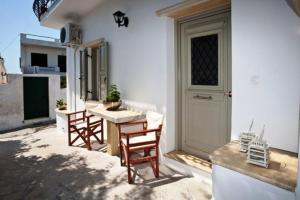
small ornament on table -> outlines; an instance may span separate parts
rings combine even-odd
[[[249,144],[256,136],[255,132],[252,131],[253,123],[254,125],[254,120],[252,120],[251,124],[248,131],[245,131],[241,133],[239,137],[240,145],[240,151],[243,152],[247,152],[248,150],[248,146]]]
[[[270,160],[270,155],[269,146],[265,140],[263,140],[265,126],[264,126],[261,134],[260,137],[257,137],[250,142],[248,149],[247,158],[247,162],[253,164],[267,168],[268,168]]]

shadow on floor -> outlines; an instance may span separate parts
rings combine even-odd
[[[108,192],[114,190],[119,187],[122,194],[115,194],[113,199],[151,199],[151,194],[154,188],[163,184],[173,183],[185,177],[184,176],[176,177],[172,177],[172,171],[162,172],[162,176],[158,179],[153,178],[152,171],[143,169],[133,168],[142,172],[142,181],[128,187],[126,169],[120,176],[109,176],[109,170],[113,164],[111,163],[101,169],[90,168],[87,163],[85,158],[80,156],[75,153],[70,155],[51,154],[46,158],[35,156],[24,156],[23,154],[29,151],[32,147],[22,142],[22,140],[13,140],[11,141],[0,141],[0,199],[87,199],[91,200],[96,199],[108,199]],[[49,145],[41,145],[36,147],[42,151]],[[123,186],[128,189],[122,191]]]
[[[34,132],[39,132],[37,131],[42,130],[53,127],[56,127],[55,120],[49,120],[49,121],[33,123],[34,124],[25,125],[20,127],[8,129],[6,130],[2,130],[1,129],[0,134],[5,134],[9,132],[13,132],[22,130],[27,128],[31,128],[34,129]]]
[[[99,199],[99,198],[92,188],[97,184],[105,183],[108,169],[98,170],[88,168],[84,158],[70,155],[71,156],[56,155],[54,154],[45,159],[40,157],[34,156],[25,157],[20,155],[30,149],[19,140],[11,141],[0,142],[0,192],[0,199]],[[101,193],[100,199],[105,196],[102,191],[105,191],[105,186],[99,188]]]

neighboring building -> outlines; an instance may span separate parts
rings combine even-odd
[[[66,71],[66,51],[65,47],[63,47],[58,39],[47,37],[21,33],[20,46],[21,52],[20,63],[20,67],[23,74],[58,74],[65,75]]]
[[[0,87],[0,132],[7,131],[13,129],[22,127],[42,122],[53,121],[55,120],[55,116],[56,100],[61,99],[66,99],[66,89],[61,89],[60,82],[61,75],[51,74],[7,74],[8,80],[9,80],[8,84],[2,85]]]
[[[23,74],[6,74],[4,66],[4,62],[3,58],[0,58],[0,83],[4,78],[8,77],[9,83],[0,87],[0,132],[9,130],[30,125],[37,123],[51,121],[55,121],[55,115],[56,101],[59,99],[66,99],[66,49],[60,44],[59,40],[51,38],[27,34],[21,34],[21,42],[20,46],[21,50],[20,66]]]
[[[300,18],[289,5],[297,5],[293,8],[299,13],[299,4],[282,0],[275,1],[261,0],[210,0],[206,1],[192,0],[183,1],[179,0],[64,0],[48,1],[47,7],[39,8],[41,0],[34,0],[34,10],[43,26],[59,29],[71,22],[80,26],[83,36],[81,45],[70,45],[67,49],[67,63],[69,67],[67,73],[68,84],[67,95],[68,109],[73,111],[84,109],[86,100],[102,100],[106,91],[106,82],[117,84],[120,88],[123,100],[146,110],[154,110],[165,115],[164,129],[160,145],[162,155],[175,150],[182,150],[190,154],[207,158],[210,153],[229,142],[237,139],[240,133],[249,127],[251,121],[255,118],[255,131],[260,132],[264,124],[266,125],[265,138],[273,147],[299,154],[299,123],[300,77],[299,57],[300,53]],[[245,199],[300,199],[300,185],[293,191],[287,190],[242,174],[233,170],[223,176],[215,176],[214,166],[212,180],[214,187],[214,196],[216,200],[223,199],[218,186],[223,186],[226,199],[244,199],[236,197],[245,195]],[[119,10],[123,11],[129,19],[128,27],[118,27],[112,14]],[[265,194],[258,198],[256,194]],[[203,176],[202,172],[197,175]]]
[[[2,84],[6,84],[7,82],[7,76],[6,69],[4,63],[4,57],[3,59],[0,55],[0,85]]]

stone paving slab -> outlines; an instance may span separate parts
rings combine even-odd
[[[51,199],[86,199],[90,200],[107,199],[168,199],[172,200],[179,199],[196,199],[202,200],[211,199],[211,186],[192,177],[188,177],[174,171],[163,165],[161,167],[159,180],[155,178],[150,167],[147,165],[137,166],[132,169],[136,175],[135,184],[131,185],[127,183],[127,175],[126,168],[120,166],[119,157],[107,155],[103,150],[106,147],[98,146],[93,147],[97,150],[89,151],[82,147],[81,143],[77,143],[75,147],[69,147],[67,144],[67,135],[57,132],[54,125],[33,128],[29,128],[0,135],[0,199],[35,199]]]

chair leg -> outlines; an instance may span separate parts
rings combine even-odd
[[[125,151],[124,152],[124,154],[127,154],[123,156],[125,157],[125,162],[127,166],[128,179],[128,183],[131,184],[133,183],[132,176],[131,176],[130,161],[130,154],[128,146],[126,146],[126,149],[124,148]]]
[[[103,138],[99,139],[97,135],[97,133],[96,133],[92,131],[91,130],[91,135],[89,136],[95,136],[93,137],[97,140],[99,144],[103,144]]]
[[[156,170],[155,177],[158,178],[159,178],[159,159],[160,158],[156,157],[156,165],[155,172]]]
[[[155,160],[156,166],[155,171],[157,172],[155,174],[156,178],[159,178],[159,147],[157,143],[156,148],[156,156]]]
[[[102,143],[101,144],[105,143],[104,142],[104,135],[103,122],[103,118],[101,121],[101,139]]]
[[[120,165],[123,166],[124,166],[123,161],[123,150],[121,142],[119,145],[120,153]]]
[[[99,142],[97,143],[102,144],[104,143],[103,128],[103,123],[102,125],[103,121],[102,123],[94,126],[95,127],[90,127],[90,137],[93,136],[94,136],[94,138]],[[95,130],[99,127],[102,129],[97,131],[98,130]],[[100,134],[100,140],[99,137],[97,135],[99,132]]]
[[[69,130],[68,133],[68,146],[71,146],[71,134]]]
[[[71,146],[71,128],[70,125],[71,127],[70,120],[70,115],[67,116],[68,120],[68,146]]]
[[[89,151],[92,149],[91,146],[91,140],[90,142],[91,133],[90,129],[88,129],[86,130],[87,142],[87,147]]]
[[[131,184],[133,183],[131,175],[130,162],[127,163],[128,179],[128,183]]]

